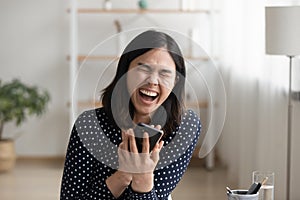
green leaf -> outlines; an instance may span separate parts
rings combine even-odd
[[[16,79],[15,79],[10,82],[5,83],[0,80],[0,118],[3,123],[15,120],[16,125],[20,125],[25,121],[28,116],[39,115],[43,114],[46,110],[47,105],[50,100],[50,96],[48,92],[44,90],[45,91],[40,91],[37,86],[30,86],[23,83]],[[0,133],[0,140],[1,138],[1,131]]]

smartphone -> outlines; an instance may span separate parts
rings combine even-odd
[[[138,123],[134,130],[136,145],[139,153],[143,152],[142,151],[143,143],[143,138],[144,132],[147,132],[149,136],[149,152],[151,152],[154,147],[163,134],[163,131],[155,128],[143,123]]]

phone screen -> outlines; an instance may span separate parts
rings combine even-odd
[[[143,136],[144,132],[147,132],[149,136],[149,144],[150,142],[149,152],[151,152],[154,147],[163,134],[163,131],[152,127],[148,125],[143,123],[139,123],[134,129],[136,143],[139,154],[140,153],[142,152],[143,140]]]

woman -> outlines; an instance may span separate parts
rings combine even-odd
[[[113,80],[103,93],[102,98],[103,107],[85,112],[79,116],[73,127],[67,152],[61,190],[61,199],[167,199],[172,191],[180,180],[187,167],[200,134],[201,127],[199,118],[195,113],[184,109],[185,66],[181,52],[176,42],[168,34],[151,30],[142,33],[132,40],[125,49],[119,61],[116,74]],[[134,127],[141,122],[154,126],[158,129],[162,129],[164,134],[154,147],[150,150],[148,133],[144,133],[142,153],[138,153],[134,135]]]

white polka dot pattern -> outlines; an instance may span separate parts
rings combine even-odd
[[[118,166],[117,148],[121,141],[121,130],[113,125],[105,113],[103,108],[87,111],[80,115],[76,121],[72,130],[66,156],[64,171],[61,186],[61,194],[60,199],[65,200],[78,199],[82,200],[87,199],[115,199],[109,190],[106,185],[105,180],[115,172]],[[143,199],[152,200],[152,199],[167,200],[170,194],[180,180],[187,167],[200,134],[201,125],[198,117],[193,111],[187,111],[182,118],[181,124],[178,128],[176,132],[172,133],[170,137],[164,139],[165,141],[164,147],[160,154],[160,160],[154,174],[154,188],[149,193],[138,193],[132,190],[130,185],[118,199],[125,200]]]

